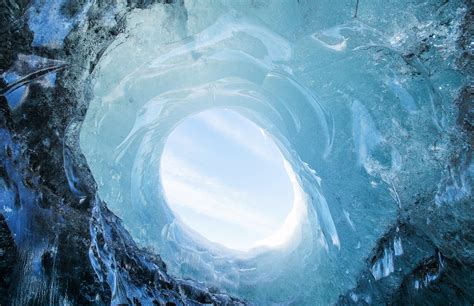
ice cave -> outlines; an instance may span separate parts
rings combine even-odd
[[[13,0],[0,2],[0,305],[474,305],[473,121],[474,4],[468,0],[96,0]]]

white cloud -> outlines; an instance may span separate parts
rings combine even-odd
[[[280,157],[274,155],[275,150],[270,150],[268,146],[275,145],[272,143],[268,143],[267,135],[261,134],[254,134],[251,130],[261,130],[257,125],[255,129],[250,129],[250,125],[255,125],[249,119],[244,119],[249,122],[247,127],[241,127],[243,120],[239,118],[240,126],[230,120],[221,116],[219,112],[205,112],[198,115],[200,120],[220,134],[234,141],[258,157],[264,160],[273,160]],[[263,139],[264,146],[262,143]]]
[[[178,159],[171,154],[165,152],[162,157],[162,165],[161,176],[163,185],[167,199],[172,209],[178,206],[195,212],[205,216],[234,224],[253,231],[260,235],[269,235],[280,226],[276,221],[271,219],[268,214],[260,212],[255,209],[258,205],[249,194],[234,189],[224,184],[218,179],[200,174],[194,167],[182,160]]]

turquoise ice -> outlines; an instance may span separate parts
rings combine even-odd
[[[466,80],[455,72],[452,45],[459,34],[459,25],[441,26],[433,20],[437,4],[432,1],[387,1],[382,5],[375,1],[360,1],[358,17],[354,18],[355,1],[248,1],[186,1],[184,6],[155,6],[150,9],[133,11],[127,20],[127,32],[117,38],[98,63],[93,80],[93,98],[81,131],[81,146],[99,186],[99,195],[123,221],[136,240],[144,246],[155,248],[163,258],[174,275],[198,280],[258,304],[273,303],[307,305],[334,303],[341,294],[352,288],[378,238],[396,221],[398,212],[421,190],[439,190],[441,168],[449,155],[449,129],[455,119],[452,100]],[[167,138],[183,120],[210,110],[223,108],[240,114],[264,131],[282,154],[297,189],[291,212],[291,230],[285,231],[286,243],[266,243],[248,252],[231,250],[203,238],[181,222],[166,199],[160,174],[160,163]],[[394,260],[403,253],[403,241],[393,241],[394,253],[389,251],[371,268],[375,280],[379,280],[394,272]],[[426,67],[418,56],[420,43],[428,38],[438,45],[429,55],[438,59],[436,67]],[[454,0],[452,13],[461,16],[466,10]],[[441,190],[438,198],[447,197]]]

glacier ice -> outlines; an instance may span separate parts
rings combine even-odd
[[[448,101],[433,83],[422,64],[404,54],[433,31],[434,24],[426,13],[430,4],[414,5],[412,13],[395,6],[377,19],[363,18],[367,12],[380,12],[375,4],[362,5],[357,18],[323,20],[315,4],[307,2],[295,7],[283,2],[270,9],[266,4],[244,6],[240,3],[223,1],[210,8],[199,2],[186,2],[186,16],[162,6],[131,13],[127,20],[129,32],[117,38],[98,64],[93,83],[94,96],[81,130],[81,146],[99,186],[99,193],[141,244],[154,247],[163,257],[174,275],[193,278],[257,303],[310,302],[316,295],[322,304],[334,302],[341,293],[352,286],[359,271],[377,240],[397,218],[398,213],[417,191],[435,186],[441,178],[439,165],[431,156],[443,159],[449,143],[446,128],[453,119]],[[286,249],[267,249],[256,255],[244,257],[217,249],[194,237],[176,221],[159,189],[160,179],[149,167],[158,165],[166,136],[184,117],[213,107],[226,107],[239,112],[269,132],[291,165],[308,201],[307,221],[301,221],[301,238]],[[396,238],[371,268],[375,281],[387,276],[395,270],[395,256],[403,255],[400,238]],[[441,81],[454,91],[463,85],[462,79],[454,75]],[[173,28],[165,22],[173,16]],[[409,188],[413,181],[417,181],[415,191]],[[416,165],[424,159],[423,169]],[[443,69],[450,69],[448,60]],[[434,142],[440,149],[432,150]]]
[[[390,2],[360,1],[355,18],[355,0],[211,1],[91,1],[49,0],[1,3],[0,21],[9,47],[1,47],[0,136],[0,236],[1,273],[11,279],[9,288],[1,279],[0,304],[6,296],[16,304],[146,304],[171,302],[178,304],[296,304],[301,305],[352,304],[434,304],[444,302],[472,305],[474,254],[472,243],[472,85],[472,35],[468,32],[473,4],[463,0],[396,1]],[[292,218],[296,232],[283,247],[270,243],[253,253],[236,253],[208,243],[180,224],[166,202],[157,170],[167,135],[187,116],[218,107],[230,108],[258,125],[272,138],[288,162],[298,186],[302,205]]]

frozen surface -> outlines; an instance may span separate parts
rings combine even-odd
[[[185,1],[182,7],[157,5],[149,9],[133,11],[127,18],[127,33],[119,36],[103,55],[92,78],[93,97],[81,130],[81,147],[99,187],[99,195],[122,220],[136,241],[159,252],[173,275],[195,279],[256,303],[331,304],[355,285],[368,257],[383,234],[396,223],[400,213],[422,194],[430,195],[435,192],[438,207],[470,197],[471,166],[457,179],[445,178],[443,170],[451,154],[451,139],[456,113],[452,102],[466,82],[466,78],[455,70],[456,50],[453,46],[460,33],[460,21],[467,10],[459,0],[446,4],[436,1],[403,1],[380,3],[361,1],[355,18],[353,1],[282,1],[269,3],[262,1],[221,1],[211,4],[199,1]],[[295,193],[304,205],[295,210],[291,218],[293,234],[287,244],[262,247],[249,255],[223,249],[200,238],[180,223],[165,200],[158,171],[166,138],[182,119],[215,106],[234,110],[260,126],[273,139],[294,172],[293,179],[302,189]],[[397,259],[406,255],[402,238],[396,235],[384,244],[370,269],[374,281],[381,281],[397,271]],[[415,285],[421,288],[435,279],[438,274],[428,274]],[[352,294],[351,300],[373,301],[370,296]],[[445,25],[439,12],[451,15],[455,21]],[[429,67],[423,60],[429,56]]]
[[[41,46],[47,46],[53,48],[61,48],[65,38],[69,33],[73,27],[83,22],[85,15],[91,6],[92,1],[85,1],[84,6],[77,6],[78,12],[74,11],[74,3],[68,3],[68,1],[60,0],[49,0],[51,1],[36,0],[30,8],[28,12],[29,16],[29,27],[34,33],[32,45],[36,47]]]

